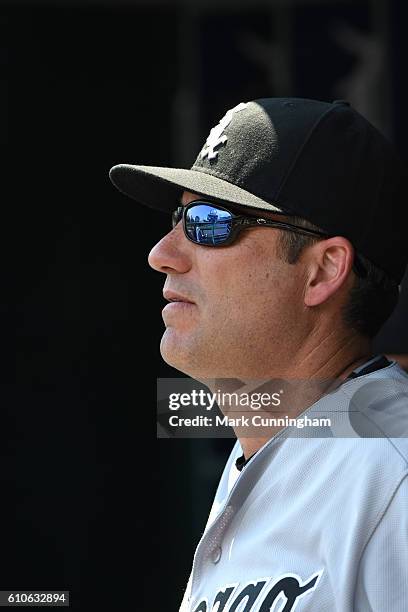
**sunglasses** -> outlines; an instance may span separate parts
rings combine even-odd
[[[184,233],[188,240],[199,245],[212,247],[227,246],[234,242],[242,230],[252,227],[270,227],[305,235],[328,239],[329,235],[319,231],[311,230],[289,223],[261,217],[257,215],[243,214],[214,203],[203,200],[195,200],[184,206],[180,205],[172,214],[172,225],[173,229],[182,219]],[[353,268],[358,275],[363,277],[366,273],[365,268],[356,254]]]

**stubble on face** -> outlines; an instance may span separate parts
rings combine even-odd
[[[287,350],[291,343],[291,335],[296,334],[302,300],[301,289],[302,283],[301,270],[284,262],[278,254],[278,229],[257,228],[243,231],[233,244],[224,248],[212,248],[191,244],[184,235],[180,226],[173,230],[174,245],[178,251],[173,268],[168,274],[165,287],[184,292],[195,301],[194,307],[179,310],[165,320],[166,327],[161,344],[161,353],[166,362],[196,379],[223,378],[265,378],[290,359]],[[184,205],[200,197],[185,191],[182,200]],[[183,257],[183,272],[181,272],[181,262]]]

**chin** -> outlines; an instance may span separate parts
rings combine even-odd
[[[174,329],[169,327],[165,331],[162,337],[160,345],[160,352],[163,359],[167,364],[183,373],[187,376],[201,381],[205,378],[209,378],[212,376],[211,371],[214,365],[213,363],[206,363],[205,359],[200,358],[200,351],[198,350],[197,343],[194,343],[192,338],[187,339],[179,332]]]
[[[189,361],[187,355],[186,356],[185,344],[179,334],[173,329],[167,327],[162,337],[160,345],[160,352],[163,359],[170,366],[187,374],[186,367]]]

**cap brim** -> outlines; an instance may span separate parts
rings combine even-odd
[[[183,190],[190,191],[199,195],[209,197],[225,203],[231,203],[283,213],[280,208],[229,182],[203,171],[173,168],[121,164],[113,167],[110,171],[109,175],[112,182],[121,192],[146,206],[168,212],[174,209]]]

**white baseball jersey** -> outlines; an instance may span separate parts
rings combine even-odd
[[[394,361],[387,367],[347,381],[307,409],[303,414],[314,415],[325,413],[334,417],[332,428],[324,432],[311,428],[307,433],[290,428],[282,429],[258,451],[239,472],[235,461],[243,454],[240,444],[236,442],[221,478],[205,531],[197,547],[192,570],[180,612],[379,612],[408,612],[408,376]]]

